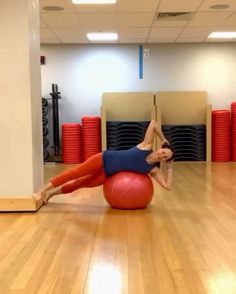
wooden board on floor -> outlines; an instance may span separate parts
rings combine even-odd
[[[33,198],[34,197],[1,197],[0,200],[0,212],[13,211],[11,212],[18,211],[35,211],[42,205],[40,204],[35,202]]]

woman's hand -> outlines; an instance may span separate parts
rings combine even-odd
[[[170,145],[169,141],[165,138],[161,141],[161,146],[166,143],[169,145]]]

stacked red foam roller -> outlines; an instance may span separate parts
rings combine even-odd
[[[230,159],[230,111],[226,110],[215,110],[213,111],[212,112],[212,161],[218,162],[225,161],[229,161]]]
[[[70,164],[82,163],[82,132],[81,125],[77,123],[66,123],[62,125],[62,153],[63,163]]]
[[[231,105],[231,159],[232,161],[236,161],[236,102],[232,102]]]
[[[83,160],[87,159],[93,155],[98,153],[101,152],[101,118],[97,116],[85,116],[83,117],[82,118],[82,124],[83,144]]]

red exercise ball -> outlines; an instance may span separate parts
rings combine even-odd
[[[109,177],[105,182],[103,186],[103,190],[105,198],[112,208],[125,209],[139,209],[144,208],[148,206],[152,199],[154,190],[152,181],[148,175],[139,173],[126,171],[122,171],[115,174]]]

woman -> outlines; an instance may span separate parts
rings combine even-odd
[[[41,189],[33,196],[36,201],[46,204],[50,198],[56,195],[70,193],[80,188],[89,187],[94,187],[102,185],[108,177],[117,172],[122,171],[131,171],[148,174],[152,177],[165,189],[170,190],[172,185],[173,159],[174,151],[164,136],[156,121],[152,120],[147,129],[143,142],[132,148],[127,150],[117,151],[105,151],[91,157],[83,163],[52,178],[48,184]],[[152,147],[155,133],[158,135],[162,142],[162,146],[156,151],[152,151]],[[166,175],[160,168],[160,161],[167,165]]]

